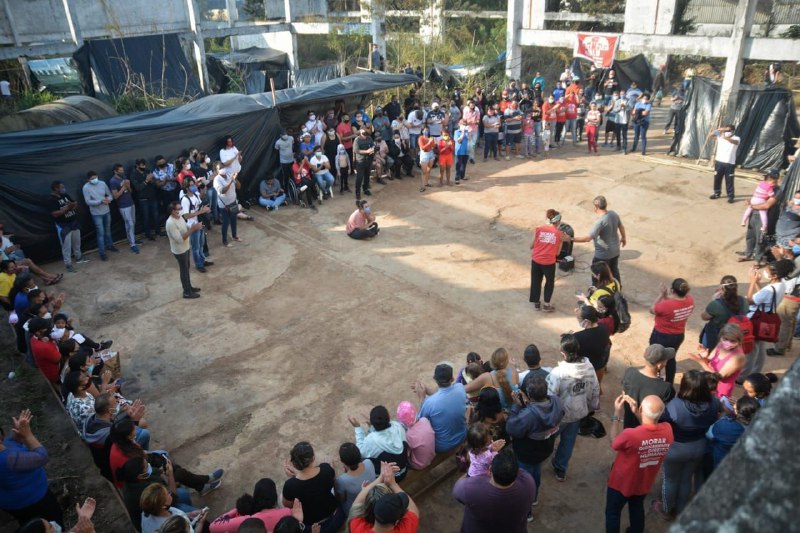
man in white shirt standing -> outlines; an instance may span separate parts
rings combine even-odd
[[[170,210],[170,215],[166,222],[166,232],[169,239],[171,251],[175,257],[179,265],[181,282],[183,290],[183,298],[190,299],[195,299],[199,297],[199,288],[192,287],[190,280],[190,245],[189,240],[191,235],[203,228],[202,224],[194,224],[190,229],[187,225],[181,213],[182,210],[180,201],[174,201],[169,204]]]
[[[217,192],[217,201],[222,217],[222,223],[221,228],[223,245],[226,247],[230,246],[227,235],[229,225],[231,229],[231,234],[234,241],[242,242],[237,233],[237,215],[239,210],[236,195],[236,190],[240,188],[240,184],[237,179],[238,173],[232,173],[226,168],[217,168],[222,163],[215,163],[214,168],[218,173],[214,179],[213,186]]]
[[[725,180],[728,203],[734,203],[734,174],[737,148],[741,138],[734,134],[735,125],[725,125],[709,133],[708,138],[716,137],[715,174],[714,173],[713,193],[710,197],[711,200],[720,198],[721,194],[721,183],[724,175]]]

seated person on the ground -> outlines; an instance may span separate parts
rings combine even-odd
[[[59,382],[59,374],[62,357],[55,343],[50,339],[48,334],[50,330],[51,324],[49,320],[37,317],[30,321],[29,330],[32,334],[31,341],[31,352],[37,366],[45,378],[51,385],[56,386]]]
[[[145,410],[144,405],[138,400],[134,401],[132,405],[121,404],[112,393],[104,393],[95,398],[95,413],[86,418],[82,427],[78,428],[82,438],[89,447],[96,465],[100,470],[101,474],[110,481],[113,479],[111,474],[109,458],[111,443],[109,438],[113,422],[124,417],[129,417],[136,426],[136,434],[135,441],[145,450],[149,449],[150,437],[146,422],[143,417]]]
[[[259,187],[259,193],[258,201],[261,206],[271,210],[277,209],[281,205],[283,205],[286,199],[285,193],[281,187],[280,182],[274,176],[270,176],[266,179],[261,181]]]
[[[174,516],[178,516],[185,520],[185,525],[189,525],[189,520],[197,519],[198,521],[195,525],[198,531],[204,531],[206,515],[202,510],[196,510],[185,512],[181,509],[179,501],[174,501],[167,487],[160,483],[154,483],[145,488],[140,497],[141,519],[141,533],[154,533],[161,532],[161,528],[167,520]]]
[[[424,417],[417,419],[417,412],[415,407],[410,402],[404,401],[398,405],[397,412],[397,420],[405,426],[406,430],[406,439],[409,449],[409,467],[413,469],[423,469],[430,465],[435,456],[435,435],[429,420]]]
[[[385,406],[380,405],[372,408],[369,416],[369,420],[364,422],[369,426],[367,433],[355,417],[349,415],[348,420],[355,429],[356,444],[364,458],[373,459],[376,464],[381,461],[394,463],[400,468],[396,475],[399,481],[405,477],[408,461],[407,445],[405,441],[405,430],[402,424],[396,421],[391,421],[389,413]]]
[[[277,523],[284,517],[292,515],[292,509],[279,507],[277,490],[275,482],[268,478],[262,478],[256,483],[252,495],[246,492],[236,500],[235,508],[217,517],[210,525],[210,533],[231,533],[237,531],[246,520],[255,519],[261,522],[267,531],[273,531]]]
[[[449,364],[443,363],[436,366],[433,377],[439,389],[431,394],[422,382],[414,383],[413,390],[417,395],[420,402],[419,418],[426,417],[430,422],[435,434],[435,445],[437,453],[444,453],[452,450],[463,443],[467,433],[466,414],[466,395],[463,385],[453,382],[453,367]]]
[[[41,278],[45,285],[52,285],[58,283],[63,278],[63,274],[54,275],[47,272],[34,263],[33,261],[25,257],[25,254],[19,246],[12,243],[8,235],[3,235],[3,225],[0,223],[0,260],[6,261],[7,260],[14,261],[19,266],[26,267],[32,272]]]
[[[337,476],[334,487],[336,496],[342,503],[344,514],[348,515],[355,499],[361,491],[365,483],[369,483],[375,480],[376,474],[374,463],[368,459],[363,459],[358,447],[354,443],[346,442],[339,447],[339,458],[344,468],[344,473]]]
[[[349,237],[359,240],[372,238],[377,235],[380,230],[367,200],[359,200],[355,200],[357,209],[351,214],[346,225],[346,232]]]
[[[371,483],[365,486],[356,498],[351,509],[355,515],[350,521],[348,530],[352,533],[366,533],[378,531],[417,532],[419,525],[419,509],[409,495],[404,492],[395,479],[393,467],[388,463],[382,462],[379,476]],[[376,494],[376,489],[382,485],[389,488]],[[371,512],[364,511],[371,503]]]
[[[53,318],[53,327],[50,334],[51,339],[57,342],[63,342],[67,340],[72,339],[79,343],[81,347],[85,347],[95,351],[108,349],[114,342],[110,340],[101,343],[97,343],[85,335],[75,332],[67,315],[63,313],[58,313]]]

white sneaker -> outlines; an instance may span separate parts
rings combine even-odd
[[[510,156],[505,156],[505,160],[507,161],[511,160]]]
[[[516,158],[519,159],[523,159],[526,157],[522,155],[517,155]]]

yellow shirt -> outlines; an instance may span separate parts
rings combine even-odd
[[[4,272],[0,272],[0,296],[4,297],[8,297],[13,286],[16,276],[16,274],[9,275]]]

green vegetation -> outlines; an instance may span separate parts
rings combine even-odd
[[[48,91],[43,91],[27,90],[16,95],[10,99],[0,99],[0,116],[9,115],[44,104],[50,103],[60,98]]]

